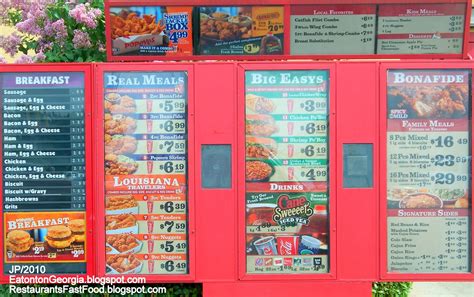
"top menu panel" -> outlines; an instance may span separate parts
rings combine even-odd
[[[411,58],[430,57],[467,58],[465,41],[468,37],[467,13],[471,1],[459,0],[449,3],[438,0],[399,3],[395,0],[377,1],[338,1],[338,5],[330,1],[314,4],[292,4],[299,1],[257,1],[247,4],[229,1],[222,6],[210,1],[203,0],[197,4],[182,6],[173,2],[170,6],[153,5],[135,6],[126,2],[109,0],[106,4],[107,44],[108,59],[114,61],[180,60],[239,59],[251,60],[307,58],[365,58]]]

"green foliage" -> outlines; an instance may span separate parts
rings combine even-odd
[[[377,282],[372,284],[372,297],[408,297],[412,286],[412,282]]]

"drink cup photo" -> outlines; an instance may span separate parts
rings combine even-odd
[[[147,201],[147,210],[149,214],[152,214],[153,212],[154,206],[154,202],[152,201]]]
[[[153,140],[147,140],[147,153],[152,153],[153,151]]]
[[[294,146],[293,144],[289,144],[288,147],[288,157],[291,158],[293,157],[294,153]]]
[[[153,171],[154,161],[149,161],[151,160],[147,161],[147,170],[148,174],[151,174]]]
[[[148,232],[149,234],[153,234],[154,225],[154,221],[150,220],[148,222],[147,220]]]
[[[294,178],[294,167],[288,167],[288,180],[293,180]]]
[[[148,253],[152,254],[154,249],[154,240],[148,240]]]
[[[148,120],[146,121],[147,125],[147,132],[150,133],[153,131],[153,120]]]
[[[277,240],[278,252],[279,255],[297,255],[298,253],[299,237],[297,236],[277,236]]]
[[[154,271],[154,260],[150,259],[148,261],[148,272],[151,273]]]
[[[257,240],[253,243],[259,255],[277,255],[277,250],[275,242],[275,238],[272,236],[268,236]]]
[[[153,100],[149,99],[147,99],[146,102],[147,112],[150,113],[152,112],[153,108]]]
[[[287,125],[288,134],[289,136],[293,135],[294,129],[294,123],[292,122],[288,122]]]
[[[294,104],[294,100],[290,99],[287,102],[288,113],[292,113],[293,111]]]
[[[302,255],[313,255],[318,253],[321,243],[319,240],[311,236],[307,236],[305,235],[301,237],[301,241],[299,245],[299,254]]]

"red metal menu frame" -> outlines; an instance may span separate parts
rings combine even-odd
[[[103,76],[105,72],[153,72],[182,71],[187,72],[188,78],[188,102],[188,149],[188,168],[187,177],[188,189],[187,193],[188,209],[188,255],[189,273],[184,275],[144,274],[135,274],[125,275],[125,277],[145,277],[148,283],[168,282],[172,283],[183,282],[193,282],[195,278],[195,192],[195,159],[194,136],[195,132],[194,121],[194,73],[192,64],[157,64],[145,63],[138,64],[136,63],[132,65],[108,64],[95,64],[96,86],[94,92],[96,100],[94,107],[94,147],[95,151],[94,158],[95,168],[94,166],[95,188],[95,206],[96,219],[94,223],[96,240],[96,271],[98,276],[105,276],[105,265],[106,261],[105,256],[105,224],[104,161],[104,127],[103,120],[104,116],[103,99],[104,90],[103,83]],[[118,278],[122,276],[108,274],[107,277]]]
[[[387,93],[387,71],[393,69],[469,69],[474,75],[474,63],[465,61],[461,62],[457,61],[446,61],[442,63],[419,61],[414,62],[386,63],[381,63],[380,70],[380,111],[379,115],[380,135],[379,139],[380,141],[380,174],[379,178],[380,190],[379,196],[380,200],[380,222],[379,229],[380,259],[380,279],[390,281],[432,281],[436,280],[441,281],[463,281],[474,280],[474,250],[473,246],[474,242],[472,235],[472,230],[474,230],[474,220],[472,216],[473,207],[471,202],[471,247],[471,272],[465,273],[391,273],[387,272],[387,248],[388,244],[387,239],[387,210],[386,197],[387,185],[386,181],[387,169],[386,159],[387,149],[387,123],[386,119],[387,103],[386,99]],[[471,119],[471,156],[474,151],[472,145],[472,135],[473,123]],[[471,165],[471,178],[473,175],[474,171]],[[471,200],[474,192],[471,186]],[[473,84],[471,80],[471,94],[472,92]],[[473,110],[471,103],[471,115]]]
[[[87,226],[94,226],[94,207],[93,176],[93,163],[92,159],[93,155],[92,139],[92,98],[93,76],[91,64],[82,64],[78,63],[74,64],[57,63],[55,64],[28,65],[5,65],[0,68],[0,73],[23,72],[21,73],[42,72],[46,73],[51,72],[80,72],[84,73],[85,99],[85,141],[86,191],[86,225],[87,230],[86,247],[86,274],[54,274],[58,277],[67,277],[73,275],[91,276],[95,274],[95,252],[93,244],[95,240],[92,228]],[[4,230],[3,207],[0,210],[0,220],[2,223],[2,227],[0,231],[0,235],[2,239],[2,244],[0,256],[0,284],[5,284],[9,283],[9,275],[5,275],[3,269],[4,258],[3,249]],[[3,193],[3,169],[0,165],[0,192]],[[43,275],[33,274],[31,276],[47,276],[52,274]],[[0,147],[0,154],[2,154],[3,147]],[[3,126],[3,123],[0,123],[0,130]]]
[[[237,166],[238,222],[238,254],[239,280],[319,280],[324,281],[336,279],[337,273],[336,234],[336,228],[337,224],[336,219],[337,191],[336,184],[337,173],[336,126],[336,85],[335,78],[336,64],[328,62],[316,63],[304,63],[288,62],[282,63],[263,62],[259,63],[238,64],[238,93],[237,100],[238,108],[237,121],[238,125],[237,150]],[[329,109],[328,113],[329,121],[329,168],[331,168],[329,175],[329,228],[330,232],[329,265],[329,273],[305,274],[248,274],[246,271],[246,217],[246,209],[245,196],[246,192],[245,171],[245,153],[246,149],[245,132],[245,89],[245,72],[253,70],[322,70],[327,70],[329,73]]]
[[[110,24],[109,8],[115,6],[228,6],[251,5],[269,6],[279,5],[284,7],[284,55],[258,55],[254,56],[238,55],[205,55],[173,56],[113,56],[112,54],[110,25],[106,25],[106,52],[108,61],[143,61],[160,60],[164,61],[175,60],[258,60],[279,60],[302,59],[314,60],[315,59],[325,60],[344,59],[440,59],[459,58],[468,59],[469,39],[470,23],[472,0],[421,0],[417,1],[407,0],[360,0],[356,1],[344,0],[321,0],[319,1],[305,0],[233,0],[224,2],[221,0],[164,0],[160,1],[150,0],[141,0],[132,2],[124,0],[105,0],[105,16],[106,24]],[[345,55],[341,54],[335,55],[290,55],[290,9],[292,5],[308,5],[361,4],[416,4],[416,2],[426,4],[442,4],[465,3],[466,8],[462,54],[351,54]]]

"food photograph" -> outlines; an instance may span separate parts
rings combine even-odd
[[[199,7],[199,55],[279,55],[283,54],[283,34],[284,18],[283,7],[275,6],[242,6],[238,7]]]
[[[6,262],[10,263],[34,261],[60,262],[63,261],[84,261],[86,238],[86,222],[84,218],[84,213],[78,212],[64,213],[66,212],[46,212],[44,213],[16,213],[5,216],[5,220],[13,226],[21,222],[26,222],[31,229],[16,229],[6,230],[4,242],[6,253]]]
[[[469,109],[469,87],[462,85],[449,84],[444,86],[438,85],[430,86],[424,85],[404,86],[390,86],[388,89],[388,109],[389,113],[393,110],[405,110],[408,118],[415,119],[426,119],[461,118],[466,116]]]
[[[110,27],[110,32],[112,40],[112,53],[114,56],[161,55],[191,55],[193,51],[192,24],[192,7],[138,6],[131,6],[127,7],[111,7],[109,11]]]
[[[139,230],[136,217],[132,214],[121,214],[117,215],[105,215],[106,234],[122,234],[126,233],[133,234],[138,234]]]
[[[138,203],[135,198],[131,195],[106,195],[106,201],[105,206],[106,210],[106,214],[114,215],[115,214],[138,214],[139,210]]]
[[[426,189],[408,189],[398,188],[396,189],[390,189],[387,194],[387,198],[388,208],[396,209],[399,208],[426,209],[432,209],[443,208],[447,209],[454,208],[469,208],[470,203],[468,194],[466,191],[458,189],[434,189],[430,190]]]
[[[121,95],[117,93],[107,93],[105,96],[104,106],[104,110],[113,114],[116,113],[132,113],[136,112],[136,102],[134,99],[127,95]]]

